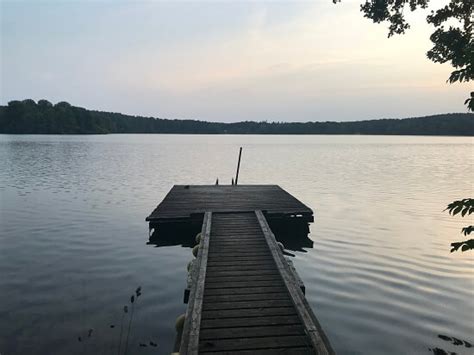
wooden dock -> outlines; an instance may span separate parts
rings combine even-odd
[[[175,186],[147,220],[157,228],[168,218],[180,220],[194,218],[200,214],[202,223],[198,254],[192,266],[188,280],[190,290],[187,310],[178,350],[180,354],[333,354],[331,346],[304,296],[302,284],[291,263],[284,256],[267,222],[268,214],[280,217],[309,219],[313,211],[277,186],[245,186],[189,186]],[[257,205],[258,201],[266,209],[265,214]],[[213,200],[212,195],[216,196],[220,204]]]
[[[299,217],[309,222],[313,222],[313,214],[312,210],[280,187],[275,185],[174,185],[165,198],[146,219],[152,227],[161,223],[174,222],[186,222],[194,218],[202,219],[203,213],[207,211],[216,212],[240,212],[260,210],[264,212],[268,218],[280,218]]]

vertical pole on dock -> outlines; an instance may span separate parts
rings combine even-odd
[[[239,184],[238,183],[238,181],[240,166],[242,150],[242,147],[240,147],[238,160],[236,176],[235,181],[235,185]]]

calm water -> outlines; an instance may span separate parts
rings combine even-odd
[[[175,335],[174,324],[176,316],[185,311],[182,296],[191,249],[175,246],[158,248],[147,244],[148,232],[144,219],[174,184],[199,184],[230,181],[235,169],[238,146],[245,147],[239,183],[277,183],[316,211],[310,235],[315,247],[295,253],[294,263],[306,285],[307,297],[336,351],[341,354],[430,354],[430,349],[438,348],[469,355],[473,350],[442,339],[437,335],[453,336],[474,343],[474,253],[449,253],[449,241],[462,239],[460,228],[474,221],[451,216],[441,211],[451,200],[473,196],[474,141],[470,138],[354,136],[214,136],[146,135],[73,136],[0,136],[0,354],[116,354],[122,308],[138,285],[143,288],[134,316],[129,354],[170,353]],[[151,340],[158,344],[158,349],[138,346]],[[88,328],[94,328],[91,338],[87,338]],[[78,343],[78,336],[85,337],[86,341]]]

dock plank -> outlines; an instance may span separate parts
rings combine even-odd
[[[244,294],[246,295],[238,294],[225,294],[217,295],[209,296],[211,295],[206,296],[206,301],[211,302],[236,302],[240,301],[259,300],[268,300],[283,299],[287,299],[287,294],[286,290],[282,292],[267,294]]]
[[[294,324],[301,324],[299,317],[296,315],[291,315],[287,316],[272,316],[250,317],[246,317],[227,319],[208,319],[202,320],[201,329],[214,328],[243,327],[247,327],[264,326],[269,325],[276,326]]]
[[[247,350],[225,351],[209,352],[203,351],[202,354],[223,355],[273,355],[284,354],[288,355],[288,349],[284,348],[273,348],[271,349],[257,349]],[[313,350],[306,347],[293,347],[291,350],[291,355],[304,355],[313,354]]]
[[[267,280],[253,280],[237,281],[230,279],[225,279],[218,283],[214,282],[214,283],[209,282],[206,286],[208,289],[229,288],[237,288],[258,287],[258,286],[265,287],[275,286],[275,284],[279,282],[279,278]]]
[[[258,275],[242,276],[238,275],[236,276],[212,277],[214,278],[208,280],[207,283],[209,285],[216,283],[231,281],[235,282],[248,281],[261,281],[276,280],[280,280],[280,275],[278,274],[271,274],[269,275]]]
[[[224,302],[204,302],[203,306],[203,310],[209,310],[232,309],[260,308],[290,307],[292,307],[292,303],[288,299],[284,298],[284,299],[269,300],[251,301],[246,301]]]
[[[252,337],[246,338],[223,339],[201,340],[199,350],[202,351],[224,351],[241,350],[264,349],[282,348],[305,347],[311,348],[305,335],[286,335],[284,336],[281,335],[277,336],[260,337],[256,338]]]
[[[239,318],[244,315],[247,317],[273,316],[282,315],[293,315],[297,313],[292,305],[288,307],[283,307],[265,308],[261,307],[257,308],[247,309],[243,313],[241,309],[208,310],[204,311],[202,315],[202,319],[214,319],[235,318]]]
[[[294,324],[292,325],[285,325],[276,327],[274,326],[241,327],[228,328],[206,329],[202,330],[200,336],[201,340],[216,339],[229,339],[243,337],[260,337],[292,335],[304,335],[304,330],[302,326],[298,324]]]

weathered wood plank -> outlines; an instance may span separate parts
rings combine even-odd
[[[225,282],[230,281],[236,282],[245,281],[260,281],[277,280],[281,280],[281,276],[279,274],[275,273],[276,274],[264,275],[255,275],[241,276],[239,275],[219,277],[213,277],[206,280],[206,284],[209,285],[215,283]]]
[[[282,325],[277,327],[273,326],[268,326],[246,327],[203,329],[200,333],[200,340],[215,339],[224,339],[254,337],[276,336],[295,335],[305,335],[304,330],[301,325],[298,324],[294,325]]]
[[[230,258],[234,256],[268,256],[269,254],[268,250],[263,249],[259,250],[251,251],[253,250],[241,251],[237,250],[235,251],[231,250],[227,250],[223,249],[225,250],[214,251],[210,251],[209,255],[215,256],[219,256],[223,258]]]
[[[208,265],[217,266],[215,267],[224,266],[237,266],[243,264],[248,265],[246,266],[253,265],[267,265],[269,264],[274,265],[274,261],[270,258],[262,259],[257,258],[253,259],[248,259],[244,261],[246,262],[238,261],[233,259],[227,260],[229,259],[217,259],[212,261],[208,260]]]
[[[254,257],[256,256],[250,256],[246,255],[236,256],[231,259],[219,257],[219,255],[217,255],[209,256],[209,262],[214,261],[223,260],[227,261],[228,260],[245,262],[247,260],[273,260],[273,259],[270,253],[269,255]]]
[[[253,256],[257,257],[264,256],[268,256],[269,254],[268,249],[263,247],[259,247],[254,249],[240,248],[219,248],[221,249],[213,248],[209,253],[213,256],[219,256],[223,258],[230,258],[233,256]]]
[[[296,314],[295,308],[292,306],[288,307],[262,308],[245,309],[245,311],[238,309],[211,310],[207,310],[202,313],[202,319],[218,319],[231,318],[252,317],[270,316],[285,315],[292,315]]]
[[[284,299],[269,300],[249,301],[222,302],[208,302],[204,301],[203,307],[203,311],[209,310],[232,309],[258,308],[263,308],[286,307],[292,307],[292,302],[286,298]]]
[[[216,227],[215,232],[216,239],[227,240],[231,240],[243,238],[250,238],[255,237],[255,233],[259,233],[259,229],[248,229],[235,227],[235,228],[230,227],[226,226]],[[248,223],[252,222],[241,220],[243,221],[238,221],[239,224]]]
[[[230,242],[222,242],[213,240],[213,242],[211,246],[211,249],[218,249],[220,250],[221,248],[228,249],[239,249],[245,252],[246,251],[260,249],[266,249],[267,246],[261,241],[254,241],[252,238],[252,241],[242,242],[241,241],[235,242],[236,241]]]
[[[228,288],[220,289],[207,289],[206,287],[205,294],[207,296],[219,295],[232,294],[246,294],[265,293],[265,294],[286,292],[286,290],[283,284],[279,286],[273,287],[248,287],[240,289],[226,289]]]
[[[248,255],[252,256],[256,254],[259,255],[268,255],[268,248],[264,245],[260,245],[252,247],[253,246],[240,245],[242,246],[219,246],[217,245],[212,247],[213,248],[209,251],[213,254],[223,255],[228,254],[233,254],[238,253],[242,256]]]
[[[268,294],[262,293],[264,294],[232,294],[210,295],[206,295],[206,301],[211,302],[235,302],[239,301],[258,300],[265,300],[284,299],[288,299],[288,294],[286,290],[283,291],[285,292],[281,292]]]
[[[240,276],[261,275],[278,275],[278,271],[274,269],[272,270],[256,270],[234,271],[229,271],[215,270],[217,271],[212,270],[211,275],[212,273],[212,277],[221,276]]]
[[[274,325],[272,326],[295,324],[301,324],[300,318],[296,315],[288,315],[286,316],[272,316],[250,317],[235,318],[223,319],[208,319],[202,320],[201,325],[201,329],[214,328],[239,327],[250,327],[259,326]]]
[[[218,249],[216,250],[225,249],[242,249],[244,252],[250,250],[254,250],[260,248],[264,248],[267,246],[262,241],[254,242],[225,242],[213,241],[212,248],[213,249]]]
[[[209,264],[208,267],[209,272],[214,271],[219,271],[223,272],[230,271],[237,271],[258,270],[273,270],[275,269],[275,265],[270,263],[266,264],[262,264],[258,265],[253,264],[251,265],[219,265]]]
[[[306,347],[292,347],[291,349],[285,348],[260,349],[245,350],[227,351],[222,351],[212,352],[202,351],[201,354],[225,355],[276,355],[280,354],[303,355],[314,354],[314,352]]]
[[[272,279],[270,280],[264,280],[266,281],[258,280],[253,280],[249,281],[249,280],[244,281],[224,280],[218,283],[207,283],[206,289],[218,289],[233,288],[266,287],[273,287],[283,285],[282,281],[279,279]]]
[[[218,339],[210,340],[205,340],[200,343],[200,351],[217,351],[240,350],[262,349],[285,348],[310,346],[307,341],[307,337],[300,335],[293,335],[289,336],[274,336],[255,338]]]

